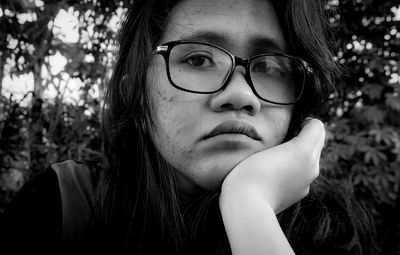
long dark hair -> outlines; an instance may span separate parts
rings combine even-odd
[[[153,51],[163,34],[171,11],[179,1],[175,0],[136,0],[130,7],[119,33],[119,55],[113,71],[113,75],[107,89],[103,113],[103,137],[106,162],[97,194],[97,214],[103,227],[101,233],[107,250],[114,254],[118,253],[153,254],[161,253],[184,254],[230,254],[229,246],[218,209],[218,191],[204,193],[192,201],[186,198],[179,192],[172,169],[159,154],[152,143],[148,133],[152,124],[150,113],[151,106],[147,97],[146,74]],[[333,82],[339,72],[329,48],[326,31],[327,25],[322,1],[283,0],[272,1],[282,22],[291,54],[298,56],[309,62],[314,70],[314,75],[309,78],[308,85],[303,98],[295,107],[289,133],[294,133],[304,117],[314,110],[326,98],[333,88]],[[289,240],[298,234],[296,223],[303,210],[301,205],[297,204],[279,217],[288,236]],[[314,239],[324,239],[326,232],[316,229],[313,234]],[[312,187],[311,196],[318,200],[320,190]],[[301,242],[296,239],[293,244],[301,246]],[[342,204],[344,209],[348,204]],[[294,248],[299,251],[302,247]]]

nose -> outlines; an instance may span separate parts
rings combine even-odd
[[[241,70],[242,68],[238,67],[233,73],[230,79],[224,89],[214,94],[211,99],[211,107],[214,111],[218,112],[227,111],[238,111],[242,110],[253,116],[259,112],[261,108],[261,103],[259,99],[255,96],[251,88],[247,82],[245,78],[244,74]]]

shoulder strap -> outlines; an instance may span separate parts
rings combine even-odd
[[[90,228],[93,222],[93,187],[89,169],[84,165],[71,160],[67,160],[59,163],[55,163],[51,165],[52,169],[56,172],[59,183],[62,202],[62,210],[63,240],[64,244],[72,244],[78,242]]]

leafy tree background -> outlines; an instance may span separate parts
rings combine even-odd
[[[0,8],[0,215],[21,186],[31,175],[44,168],[51,162],[71,158],[80,160],[97,158],[101,155],[100,118],[103,91],[112,69],[113,57],[117,47],[114,40],[116,31],[109,24],[121,18],[130,1],[81,0],[47,1],[33,0],[1,0]],[[332,43],[337,50],[336,61],[343,67],[344,77],[337,81],[337,90],[319,114],[325,120],[327,132],[326,146],[321,163],[322,168],[330,177],[348,185],[351,192],[361,199],[367,201],[367,208],[375,218],[377,234],[376,242],[380,249],[379,254],[400,254],[400,72],[399,68],[400,52],[400,0],[330,0],[326,8],[331,14],[330,22],[336,33],[336,39]],[[53,20],[61,10],[72,14],[79,22],[79,39],[73,43],[67,42],[58,32]],[[17,77],[28,73],[33,75],[33,89],[18,99],[1,87],[5,76]],[[49,57],[61,53],[68,61],[62,72],[52,74]],[[72,102],[67,100],[68,80],[78,80],[81,85],[79,99]],[[50,89],[57,92],[53,98],[44,98],[44,92]],[[97,96],[92,92],[97,89]]]

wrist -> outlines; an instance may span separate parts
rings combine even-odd
[[[227,192],[227,190],[222,189],[219,202],[222,217],[231,247],[233,254],[294,254],[282,231],[279,225],[277,218],[273,209],[259,193],[254,189],[247,187]]]
[[[219,204],[222,215],[225,211],[230,212],[233,210],[237,210],[241,211],[242,207],[260,207],[260,206],[271,209],[273,211],[272,207],[270,205],[263,196],[259,190],[255,187],[251,185],[241,185],[236,187],[225,185],[221,186],[221,191],[219,199]]]
[[[232,182],[226,178],[222,185],[219,199],[219,203],[221,210],[227,206],[234,206],[238,204],[241,206],[248,203],[248,206],[261,205],[272,209],[272,211],[275,211],[274,203],[275,199],[271,194],[273,194],[272,190],[268,193],[266,189],[262,190],[258,186],[248,182],[244,182],[236,183]]]

